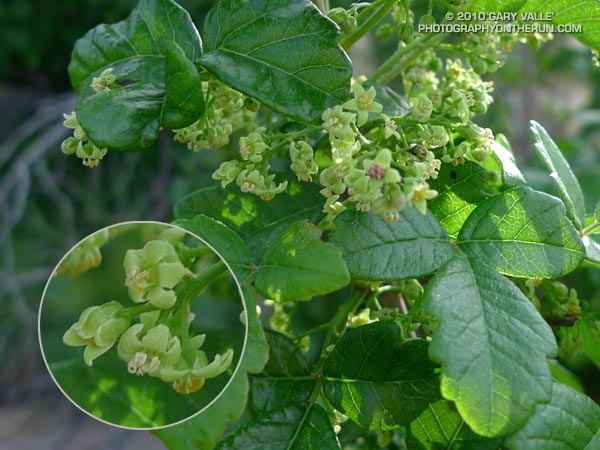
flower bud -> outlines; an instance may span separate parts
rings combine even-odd
[[[85,363],[90,367],[94,360],[106,352],[111,348],[122,333],[126,330],[129,325],[129,320],[119,315],[125,308],[118,302],[112,301],[102,305],[86,308],[81,314],[79,320],[67,330],[63,336],[63,342],[69,346],[85,346],[83,358]]]

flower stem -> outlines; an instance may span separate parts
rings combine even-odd
[[[354,33],[345,37],[341,40],[340,45],[346,50],[352,47],[357,41],[374,27],[380,20],[384,18],[393,7],[395,3],[395,0],[385,0],[381,2],[382,6],[365,21],[358,28]],[[366,10],[361,13],[362,15]]]
[[[580,235],[583,236],[590,234],[591,232],[600,227],[600,222],[598,221],[596,221],[594,222],[580,231]]]
[[[408,63],[400,64],[403,58],[408,55],[412,54],[408,61],[409,61],[420,54],[416,51],[424,46],[431,40],[437,42],[441,42],[446,37],[445,33],[435,35],[430,33],[422,35],[407,45],[400,48],[392,55],[371,75],[370,80],[373,81],[378,81],[382,83],[387,83],[397,76],[407,65]]]
[[[323,342],[321,350],[321,360],[317,368],[316,372],[319,373],[322,371],[326,358],[324,357],[329,346],[334,343],[338,335],[342,334],[345,330],[347,326],[347,319],[349,314],[355,311],[360,306],[369,291],[363,290],[361,291],[354,292],[346,302],[342,304],[335,315],[329,323],[328,331]]]

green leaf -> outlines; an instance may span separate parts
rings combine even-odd
[[[339,446],[328,417],[324,410],[318,405],[305,406],[289,405],[274,410],[253,420],[240,428],[220,442],[215,450],[316,450],[339,450]]]
[[[248,338],[239,369],[228,387],[217,400],[205,411],[178,425],[154,431],[153,433],[161,439],[170,450],[212,450],[224,432],[229,423],[239,420],[244,411],[248,397],[248,374],[261,372],[268,358],[268,348],[263,330],[256,312],[256,296],[253,289],[247,287],[243,287],[248,315]],[[222,254],[226,253],[223,249],[215,246],[216,250]]]
[[[252,271],[253,259],[245,243],[241,237],[228,227],[214,218],[200,214],[191,219],[176,220],[174,224],[187,230],[204,240],[215,249],[219,249],[218,252],[224,259],[236,276],[239,282],[242,283]]]
[[[537,405],[534,413],[523,427],[507,439],[507,444],[511,449],[526,450],[537,450],[542,448],[546,450],[594,450],[600,448],[600,407],[592,400],[586,396],[567,386],[559,383],[554,383],[552,389],[552,396],[549,402]]]
[[[483,436],[494,437],[513,431],[522,426],[532,413],[536,404],[547,400],[551,392],[551,375],[545,357],[554,355],[557,350],[552,331],[530,302],[514,284],[478,259],[475,264],[462,254],[451,260],[435,274],[427,287],[423,307],[426,312],[438,318],[441,324],[432,339],[429,352],[431,359],[442,364],[441,391],[446,399],[455,401],[460,414],[475,432]]]
[[[265,413],[285,405],[297,404],[306,405],[314,389],[316,381],[310,374],[309,367],[301,351],[295,343],[285,335],[269,330],[265,330],[269,347],[269,359],[264,369],[263,374],[251,377],[249,405],[251,411],[256,414]]]
[[[443,164],[437,178],[429,181],[430,187],[438,191],[438,196],[428,203],[428,208],[440,222],[451,238],[455,239],[467,218],[476,207],[480,203],[490,195],[486,193],[490,177],[489,173],[474,162],[467,161],[463,164],[455,167],[449,164]]]
[[[323,386],[325,394],[334,407],[364,428],[372,430],[392,430],[409,423],[421,414],[429,404],[440,398],[438,377],[433,364],[429,361],[427,353],[428,345],[426,341],[417,339],[402,342],[401,331],[394,322],[384,321],[373,323],[349,330],[338,342],[327,360],[324,371],[325,381]]]
[[[557,25],[562,24],[581,25],[581,32],[571,33],[574,37],[592,49],[600,52],[600,22],[593,19],[600,16],[600,3],[596,0],[554,0],[550,2],[546,0],[528,0],[520,11],[520,13],[534,12],[551,14],[551,23]]]
[[[530,129],[534,142],[534,148],[543,166],[550,172],[550,176],[557,188],[560,197],[563,201],[565,205],[568,217],[572,220],[577,229],[582,229],[585,222],[585,209],[583,193],[579,184],[568,163],[555,143],[542,126],[534,121],[530,121]]]
[[[575,269],[582,261],[584,254],[584,248],[577,232],[570,221],[566,218],[564,206],[560,200],[554,197],[527,187],[517,187],[492,197],[483,202],[471,213],[458,236],[459,247],[476,260],[486,261],[497,268],[499,272],[516,277],[544,278],[558,277]]]
[[[398,220],[394,222],[387,222],[382,218],[366,213],[350,210],[340,214],[336,220],[337,230],[330,241],[341,249],[353,279],[369,280],[373,281],[394,280],[419,277],[433,272],[453,256],[453,250],[445,231],[429,211],[424,216],[415,209],[409,206],[401,212]]]
[[[190,219],[199,214],[207,215],[224,223],[238,233],[250,248],[257,261],[276,237],[289,225],[299,220],[308,220],[315,223],[322,218],[323,198],[319,193],[319,188],[316,184],[303,183],[293,180],[288,180],[288,187],[286,191],[278,195],[272,200],[267,202],[254,195],[241,193],[238,186],[229,186],[223,190],[220,185],[199,190],[190,194],[177,202],[175,209],[175,215],[177,219]]]
[[[582,237],[582,241],[585,248],[585,256],[587,260],[600,264],[600,240],[597,235],[587,235]]]
[[[503,438],[485,438],[477,435],[471,430],[458,413],[452,402],[443,400],[430,404],[426,410],[406,428],[406,445],[411,450],[438,450],[442,449],[455,450],[499,450]]]
[[[202,44],[197,31],[187,12],[171,0],[141,0],[128,18],[113,25],[100,25],[90,31],[76,43],[69,68],[72,84],[78,95],[76,110],[78,119],[91,140],[100,147],[126,151],[139,150],[152,144],[156,139],[161,125],[176,128],[189,125],[199,118],[205,109],[199,73],[193,64],[202,51]],[[107,68],[113,68],[113,73],[122,87],[113,86],[107,91],[95,92],[91,87],[92,80]]]
[[[320,241],[322,231],[316,226],[305,221],[301,221],[291,225],[270,245],[263,257],[256,275],[256,288],[267,298],[282,302],[287,301],[303,301],[308,300],[314,296],[328,293],[342,288],[350,282],[350,277],[343,258],[339,249],[333,245]]]
[[[391,117],[405,117],[410,111],[410,107],[406,99],[395,91],[386,85],[368,81],[363,82],[364,88],[375,87],[376,91],[376,96],[375,101],[381,104],[383,108],[381,112]]]
[[[256,376],[250,377],[249,401],[249,410],[256,415],[267,413],[284,405],[306,405],[316,385],[316,381],[307,376],[298,378],[276,378]]]
[[[310,0],[220,0],[207,16],[204,33],[207,52],[200,58],[200,64],[230,86],[258,100],[268,107],[297,120],[318,123],[324,110],[341,103],[348,98],[352,66],[345,53],[337,44],[339,30],[333,22],[322,15]]]
[[[579,379],[575,374],[555,360],[550,360],[549,365],[554,381],[567,385],[572,388],[581,393],[585,393],[585,389]]]
[[[310,372],[308,364],[304,356],[298,346],[288,337],[272,330],[265,330],[266,337],[269,347],[269,359],[264,368],[264,374],[273,377],[283,377],[302,376],[309,375]]]
[[[502,174],[502,180],[505,186],[510,187],[515,187],[521,184],[525,184],[525,179],[519,168],[517,167],[514,155],[510,148],[507,140],[501,135],[496,138],[498,138],[505,142],[492,141],[492,150],[491,159],[496,160],[499,165],[500,165]]]

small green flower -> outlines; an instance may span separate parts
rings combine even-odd
[[[262,153],[269,148],[264,141],[262,135],[264,128],[251,133],[247,136],[240,138],[239,143],[240,153],[243,160],[253,162],[251,163],[257,164],[262,161]]]
[[[375,201],[372,207],[372,211],[375,215],[384,217],[385,221],[392,222],[398,220],[399,216],[398,212],[404,207],[407,202],[406,194],[402,190],[399,184],[385,184],[382,197]]]
[[[112,301],[102,305],[89,307],[82,312],[78,321],[67,330],[63,336],[63,342],[69,346],[85,346],[83,357],[84,361],[88,366],[92,366],[94,360],[106,352],[111,348],[122,333],[126,330],[129,325],[129,320],[118,315],[125,309],[119,302]]]
[[[329,197],[334,194],[340,195],[346,190],[346,186],[341,178],[340,179],[336,173],[334,166],[330,166],[323,170],[319,177],[320,184],[325,188],[321,192],[325,197]]]
[[[218,169],[213,173],[212,178],[215,180],[220,180],[223,188],[232,182],[236,180],[236,178],[241,171],[242,167],[241,163],[235,160],[231,160],[222,163]]]
[[[419,136],[422,140],[424,145],[429,148],[435,148],[442,147],[449,142],[449,136],[447,131],[445,127],[437,125],[425,125],[421,131],[419,132]]]
[[[337,105],[328,109],[323,112],[321,117],[323,121],[323,128],[330,134],[330,138],[336,140],[354,142],[356,138],[356,133],[352,126],[356,120],[356,115],[348,112],[344,112],[341,105]]]
[[[323,213],[327,214],[328,220],[333,220],[336,216],[340,214],[347,209],[342,203],[338,201],[340,197],[339,195],[330,195],[327,199],[323,209]]]
[[[245,193],[254,193],[258,189],[262,189],[265,184],[265,180],[263,175],[256,169],[254,169],[254,165],[250,165],[240,172],[236,178],[236,183],[240,186],[240,190]]]
[[[271,174],[266,177],[263,185],[255,189],[254,194],[258,195],[265,201],[269,201],[273,199],[276,195],[284,191],[287,187],[287,180],[279,184],[275,182],[275,175]]]
[[[96,167],[106,154],[108,149],[104,148],[100,148],[94,145],[89,139],[87,135],[77,120],[76,113],[72,112],[71,114],[64,114],[65,121],[63,122],[64,126],[73,130],[73,136],[66,138],[61,145],[62,152],[66,155],[77,154],[75,155],[83,160],[83,165],[90,167]]]
[[[160,377],[160,371],[170,367],[178,362],[181,358],[181,344],[178,337],[172,335],[168,327],[162,323],[151,327],[149,326],[156,318],[151,316],[146,322],[133,325],[124,332],[117,347],[118,353],[120,358],[127,362],[128,372],[140,376],[147,374],[151,376]]]
[[[314,160],[314,153],[312,148],[306,141],[300,141],[298,142],[292,142],[289,147],[291,163],[290,167],[297,177],[299,181],[312,181],[312,176],[318,172],[318,167]]]
[[[390,150],[385,148],[380,150],[374,159],[365,159],[363,163],[363,167],[369,177],[375,180],[380,180],[384,183],[399,183],[401,179],[400,173],[395,169],[391,167],[392,155]]]
[[[216,354],[212,362],[208,363],[208,360],[204,351],[198,350],[192,367],[188,366],[184,359],[180,359],[178,363],[173,366],[164,368],[160,370],[160,378],[164,381],[169,382],[173,382],[173,387],[177,392],[187,394],[195,392],[202,388],[206,379],[216,377],[225,372],[232,364],[234,353],[233,349],[229,349],[222,354]],[[202,343],[201,341],[199,346],[198,343],[193,344],[198,348]]]
[[[427,122],[432,114],[433,108],[433,103],[426,94],[422,93],[416,97],[409,100],[409,102],[411,109],[411,114],[417,121],[422,122]]]
[[[112,74],[114,68],[107,68],[101,73],[99,77],[94,77],[90,86],[95,92],[99,92],[110,91],[110,86],[116,82],[116,76]]]
[[[381,114],[381,116],[384,120],[384,139],[388,139],[392,136],[397,139],[400,139],[401,137],[397,130],[398,126],[396,122],[391,120],[389,116],[385,114]]]
[[[418,185],[413,189],[411,199],[412,204],[421,214],[425,214],[427,209],[427,200],[430,200],[436,197],[439,193],[435,190],[429,189],[429,185],[424,182]]]
[[[125,256],[124,265],[126,276],[125,284],[128,288],[129,295],[134,302],[139,303],[148,302],[158,308],[166,309],[172,307],[176,301],[176,295],[173,289],[183,278],[187,271],[181,262],[174,247],[170,242],[155,240],[147,242],[142,250],[128,250]]]
[[[351,88],[355,98],[352,99],[344,103],[343,106],[346,110],[357,111],[357,125],[360,126],[364,125],[367,121],[369,112],[379,113],[383,110],[383,106],[380,103],[374,102],[376,95],[376,91],[374,87],[370,87],[366,92],[362,85],[358,83],[354,83]]]
[[[349,200],[353,202],[357,203],[357,209],[365,212],[370,211],[372,203],[382,196],[381,189],[383,183],[381,180],[373,178],[363,170],[355,168],[352,168],[344,179],[345,184],[348,186]]]

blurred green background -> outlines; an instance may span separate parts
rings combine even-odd
[[[59,144],[69,133],[62,125],[62,113],[72,112],[74,101],[66,71],[74,41],[97,23],[117,21],[127,16],[136,0],[41,1],[25,0],[1,0],[0,5],[0,103],[3,118],[0,122],[0,333],[0,438],[7,450],[51,448],[84,450],[88,448],[164,448],[154,438],[96,424],[63,400],[43,366],[37,338],[37,313],[44,285],[55,264],[74,243],[99,228],[125,220],[171,220],[175,200],[196,189],[213,183],[209,176],[222,160],[233,154],[233,148],[191,153],[164,132],[155,148],[136,154],[109,153],[98,168],[88,169],[77,159],[62,156]],[[504,67],[487,79],[495,81],[494,103],[481,123],[507,136],[527,177],[536,187],[553,193],[548,175],[535,159],[527,126],[531,118],[541,123],[557,141],[582,184],[590,212],[600,194],[600,69],[592,64],[590,52],[569,36],[557,36],[536,52],[524,45],[516,46]],[[600,401],[600,341],[588,354],[562,360],[583,382],[588,393]],[[393,50],[393,38],[382,41],[370,36],[360,42],[350,54],[358,75],[371,72],[380,60]],[[600,270],[589,265],[565,280],[594,311],[600,311]],[[336,305],[313,301],[302,307],[300,320],[308,325],[332,316]],[[180,0],[201,30],[202,19],[214,0]],[[47,418],[54,415],[59,425]],[[35,422],[37,431],[28,426]]]

